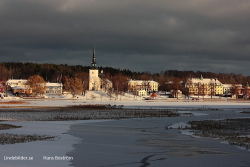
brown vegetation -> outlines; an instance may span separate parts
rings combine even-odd
[[[79,94],[83,92],[84,91],[83,86],[83,81],[80,79],[76,77],[72,78],[65,77],[64,79],[65,81],[63,85],[64,85],[64,87],[65,91],[70,92],[74,97],[77,94]]]
[[[30,104],[28,102],[20,101],[9,101],[5,102],[0,102],[0,104]]]
[[[27,85],[29,85],[32,90],[32,92],[36,94],[36,95],[40,94],[40,95],[45,93],[46,87],[45,83],[46,85],[46,83],[42,77],[38,75],[33,75],[35,76],[30,76],[27,81]]]

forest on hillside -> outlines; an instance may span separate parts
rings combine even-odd
[[[120,70],[122,69],[117,69],[110,67],[98,67],[99,71],[103,71],[102,75],[111,80],[114,84],[120,80],[124,83],[127,79],[146,80],[153,80],[158,82],[161,88],[167,82],[177,78],[185,82],[189,78],[199,78],[202,74],[203,78],[216,78],[223,83],[232,84],[236,84],[236,83],[240,84],[245,85],[250,82],[250,76],[244,76],[240,74],[228,73],[219,73],[196,71],[197,72],[191,71],[184,71],[170,70],[162,71],[158,73],[142,72],[134,72],[128,69]],[[90,66],[73,65],[61,64],[60,65],[56,64],[51,64],[47,63],[41,64],[26,62],[28,63],[14,62],[2,62],[0,65],[0,81],[4,81],[10,79],[27,79],[31,76],[35,75],[39,75],[43,77],[45,81],[50,82],[62,82],[63,78],[68,77],[66,78],[76,77],[83,78],[87,79]]]

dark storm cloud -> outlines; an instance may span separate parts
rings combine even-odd
[[[128,0],[124,1],[118,0],[50,0],[37,1],[27,0],[0,0],[0,18],[1,22],[0,31],[0,59],[3,61],[18,61],[49,62],[67,64],[74,64],[89,65],[91,60],[91,52],[93,44],[96,43],[96,49],[98,65],[105,66],[111,66],[117,68],[123,68],[140,71],[147,71],[158,72],[162,70],[172,69],[183,70],[198,70],[218,72],[226,72],[241,73],[248,75],[249,69],[248,64],[250,61],[249,52],[250,54],[250,23],[248,20],[250,4],[249,0],[181,0],[175,1],[157,0],[153,1],[147,0]]]

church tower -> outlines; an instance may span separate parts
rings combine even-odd
[[[100,81],[99,74],[96,64],[95,49],[95,44],[93,47],[93,53],[92,57],[91,68],[89,70],[89,90],[99,90],[100,88]]]
[[[93,53],[91,67],[92,69],[96,69],[96,63],[95,50],[95,44],[93,47]]]

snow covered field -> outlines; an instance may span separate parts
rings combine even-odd
[[[172,107],[177,108],[175,107],[200,108],[241,108],[250,106],[250,100],[240,101],[235,101],[224,99],[218,100],[218,97],[212,97],[215,99],[210,101],[210,96],[205,100],[201,99],[197,101],[198,100],[187,99],[183,98],[178,100],[173,98],[158,97],[158,100],[143,100],[143,97],[140,97],[125,93],[122,97],[121,95],[111,97],[113,98],[108,97],[106,93],[97,91],[88,91],[85,96],[78,96],[72,99],[72,95],[53,96],[53,95],[47,97],[43,99],[24,99],[11,96],[0,100],[0,106],[11,106],[8,104],[1,104],[1,102],[12,101],[22,101],[29,102],[26,104],[22,104],[10,105],[13,106],[38,106],[36,107],[43,106],[59,106],[92,104],[104,104],[119,105],[123,105],[126,107],[168,107],[168,108]]]

